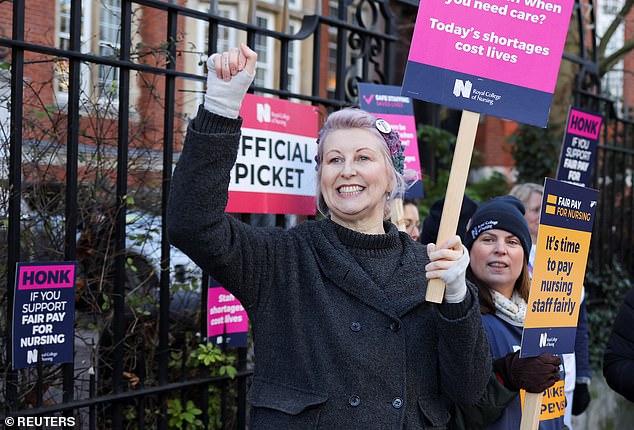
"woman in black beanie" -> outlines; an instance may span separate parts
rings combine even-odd
[[[539,393],[552,386],[560,377],[560,358],[549,354],[543,354],[537,357],[519,358],[520,343],[526,312],[530,281],[528,274],[527,261],[531,246],[531,238],[524,215],[524,204],[513,196],[496,197],[481,205],[472,216],[465,239],[465,245],[470,251],[470,264],[466,275],[478,288],[483,323],[488,336],[492,355],[494,372],[485,394],[475,407],[459,407],[462,412],[458,416],[463,422],[453,428],[509,430],[519,429],[521,418],[520,398],[517,394],[520,388],[530,392]],[[563,409],[561,417],[540,422],[539,430],[563,429]],[[515,392],[515,395],[508,396],[508,391]]]

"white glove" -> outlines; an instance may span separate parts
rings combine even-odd
[[[466,271],[470,261],[468,252],[464,245],[460,244],[462,252],[459,258],[455,260],[443,258],[439,260],[440,255],[436,253],[436,245],[432,243],[427,245],[428,255],[435,260],[429,263],[426,267],[427,275],[428,279],[439,278],[446,283],[444,299],[448,303],[459,303],[463,301],[466,296],[467,291],[466,282]],[[440,253],[454,253],[459,251],[450,249],[439,250]],[[460,240],[456,237],[454,240]]]
[[[449,303],[459,303],[463,301],[466,296],[467,291],[466,280],[466,270],[469,265],[470,260],[468,251],[464,245],[462,245],[463,253],[459,260],[458,260],[441,275],[441,279],[445,282],[446,286],[444,300]]]
[[[245,69],[233,76],[227,81],[220,79],[217,75],[214,62],[214,58],[221,55],[216,53],[207,59],[208,74],[207,77],[207,86],[204,98],[204,108],[208,111],[225,117],[234,119],[238,117],[242,101],[255,76],[255,72],[251,74]]]

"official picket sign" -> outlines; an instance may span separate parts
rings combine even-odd
[[[359,101],[360,108],[386,120],[393,130],[397,131],[404,147],[404,168],[416,171],[418,180],[406,191],[404,198],[420,198],[424,197],[421,175],[421,161],[419,155],[415,120],[412,99],[401,95],[401,87],[364,83],[358,83]]]
[[[74,340],[74,313],[76,264],[72,262],[48,262],[44,263],[18,263],[14,299],[12,329],[13,348],[12,361],[13,369],[17,369],[36,366],[41,363],[46,365],[73,362]]]
[[[216,345],[235,348],[242,347],[246,347],[247,343],[248,323],[248,317],[244,308],[237,299],[216,281],[210,277],[208,292],[207,309],[207,336],[210,342]]]
[[[283,100],[247,94],[242,104],[240,114],[243,119],[242,133],[236,162],[231,172],[227,212],[273,214],[287,214],[312,215],[316,214],[315,193],[315,167],[316,141],[318,133],[318,113],[315,107]]]
[[[419,7],[402,88],[404,95],[464,110],[492,115],[542,127],[546,126],[574,1],[566,0],[421,0]]]
[[[597,114],[571,107],[569,111],[557,173],[557,179],[563,181],[581,186],[590,186],[592,178],[592,170],[602,122],[602,117]]]
[[[574,352],[575,338],[583,284],[588,256],[595,213],[598,201],[598,191],[593,189],[547,178],[545,182],[533,275],[521,345],[521,356],[536,356],[542,353],[562,354]]]

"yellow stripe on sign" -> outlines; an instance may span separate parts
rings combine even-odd
[[[555,214],[556,207],[552,205],[547,205],[545,209],[545,212],[548,214]]]
[[[556,195],[548,194],[547,199],[547,203],[552,204],[556,204],[557,202],[557,197]]]

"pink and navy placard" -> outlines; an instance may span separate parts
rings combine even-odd
[[[547,124],[548,116],[574,1],[569,0],[421,0],[419,8],[402,88],[403,95],[460,109],[487,114],[543,127]]]
[[[239,301],[216,281],[210,277],[209,284],[207,306],[207,335],[210,342],[214,344],[233,348],[246,347],[247,343],[248,323],[248,317],[246,311]]]
[[[421,163],[419,154],[415,120],[412,99],[401,95],[401,87],[366,83],[358,83],[359,101],[359,107],[373,114],[386,120],[394,130],[398,132],[404,147],[404,168],[414,170],[417,174],[417,180],[405,193],[405,198],[420,198],[424,197],[421,176]]]
[[[243,119],[242,133],[236,162],[231,172],[227,212],[246,213],[314,215],[316,211],[315,196],[315,167],[316,141],[318,133],[318,112],[314,106],[266,97],[247,94],[243,101],[240,113]]]
[[[590,186],[592,178],[592,170],[602,122],[602,117],[594,113],[571,107],[569,111],[557,173],[557,179],[566,182],[581,186]]]
[[[18,263],[13,308],[12,335],[13,339],[12,362],[13,369],[18,369],[37,366],[38,364],[47,365],[73,362],[74,342],[74,316],[76,264],[72,262],[48,262],[44,263]]]

